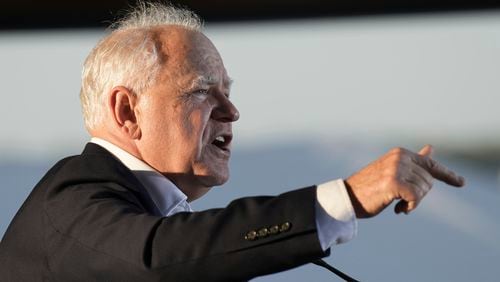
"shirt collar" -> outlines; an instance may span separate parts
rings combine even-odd
[[[106,149],[122,162],[138,179],[145,188],[157,207],[161,212],[163,216],[168,216],[181,211],[193,211],[187,202],[187,197],[176,185],[163,175],[153,168],[141,160],[114,144],[101,138],[93,137],[90,142],[98,145]]]

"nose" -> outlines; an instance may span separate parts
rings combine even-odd
[[[222,96],[219,100],[218,98],[218,103],[216,107],[213,109],[212,114],[212,118],[219,121],[224,122],[234,122],[238,120],[240,116],[240,114],[238,110],[234,104],[229,100],[229,98],[224,95],[220,95]]]

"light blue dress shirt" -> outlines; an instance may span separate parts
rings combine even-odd
[[[355,216],[354,211],[342,179],[332,181],[317,185],[316,214],[316,224],[318,232],[318,238],[323,250],[325,250],[336,244],[344,243],[354,238],[357,232],[357,222]],[[99,138],[93,137],[91,142],[101,146],[107,150],[120,160],[125,166],[131,170],[147,191],[162,215],[167,217],[179,212],[191,212],[193,211],[187,200],[187,196],[171,181],[146,163],[119,147],[105,140]]]

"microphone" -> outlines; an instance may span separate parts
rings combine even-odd
[[[360,281],[356,280],[353,278],[344,273],[330,265],[323,260],[322,259],[318,259],[318,260],[312,262],[312,263],[327,269],[328,270],[332,272],[344,280],[348,282],[358,282]]]

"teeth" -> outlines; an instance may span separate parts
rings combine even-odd
[[[215,140],[219,141],[220,142],[225,142],[225,138],[222,136],[218,136],[218,138],[217,136]]]

